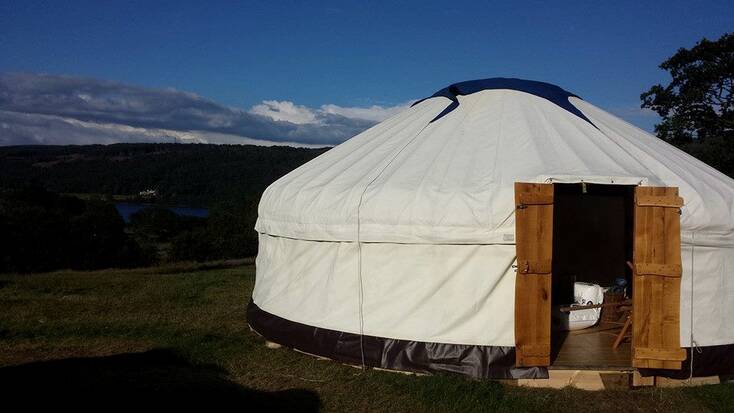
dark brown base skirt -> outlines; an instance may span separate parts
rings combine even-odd
[[[447,372],[461,374],[476,378],[493,379],[533,379],[548,378],[548,370],[542,367],[515,368],[515,347],[446,344],[403,340],[355,334],[315,327],[284,319],[261,309],[250,300],[247,311],[248,323],[253,329],[270,341],[311,354],[328,358],[345,363],[396,370],[423,373],[440,373]]]

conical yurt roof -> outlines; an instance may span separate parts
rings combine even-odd
[[[683,243],[691,242],[693,232],[697,244],[734,245],[734,180],[661,140],[554,85],[527,80],[495,78],[454,84],[415,104],[408,109],[337,146],[274,182],[262,196],[256,229],[261,233],[304,240],[416,243],[483,244],[514,243],[514,182],[578,182],[679,187],[685,202],[681,221]]]

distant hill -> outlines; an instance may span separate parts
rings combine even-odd
[[[258,199],[264,189],[275,180],[327,150],[276,146],[270,147],[234,145],[181,144],[114,144],[81,146],[22,146],[0,147],[0,189],[12,189],[31,185],[40,186],[50,191],[62,193],[91,194],[102,196],[134,196],[148,189],[157,190],[157,202],[208,207],[224,202]]]

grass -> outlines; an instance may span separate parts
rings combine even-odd
[[[664,412],[687,411],[725,411],[734,409],[734,386],[724,384],[689,388],[591,392],[572,389],[557,390],[520,388],[489,381],[476,381],[457,376],[410,376],[372,370],[364,371],[332,362],[323,361],[286,349],[267,349],[262,339],[248,329],[244,312],[254,284],[254,267],[248,263],[234,267],[226,265],[180,265],[169,268],[52,273],[27,275],[0,275],[0,400],[25,397],[31,394],[53,394],[78,400],[96,397],[129,401],[144,395],[165,402],[207,400],[239,404],[252,410],[394,411],[546,411],[643,411]]]

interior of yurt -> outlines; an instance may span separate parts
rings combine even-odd
[[[261,197],[256,228],[259,235],[256,285],[248,310],[248,325],[267,340],[308,354],[358,366],[421,373],[455,373],[483,379],[546,380],[561,371],[623,372],[638,378],[690,379],[734,375],[734,180],[682,151],[557,86],[530,80],[494,78],[456,83],[416,102],[408,109],[333,148],[273,183]]]

